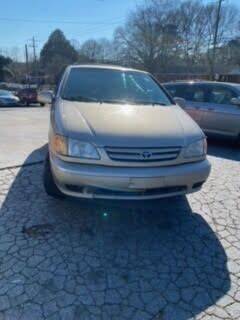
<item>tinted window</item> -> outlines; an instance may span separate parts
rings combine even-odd
[[[238,96],[240,96],[240,85],[239,84],[235,84],[234,87],[235,88],[236,88],[238,92]]]
[[[37,92],[36,89],[34,89],[28,88],[30,89],[25,89],[21,90],[21,93],[26,94],[35,94]]]
[[[195,87],[194,88],[193,97],[193,101],[198,102],[204,102],[205,100],[205,95],[204,88],[202,87],[197,86]]]
[[[170,94],[174,97],[179,97],[183,98],[188,101],[203,102],[205,101],[205,92],[204,87],[200,85],[190,84],[180,84],[176,85],[166,85],[166,87]]]
[[[181,97],[177,95],[177,86],[171,85],[164,85],[164,86],[172,97],[178,97],[176,96]]]
[[[73,68],[70,73],[61,93],[62,99],[67,99],[81,101],[96,101],[113,103],[121,102],[119,103],[125,102],[137,104],[146,104],[157,103],[166,105],[170,105],[171,103],[169,99],[159,85],[147,74],[139,72],[106,69],[82,68]]]
[[[238,96],[237,95],[231,88],[230,88],[222,86],[214,85],[215,86],[211,86],[210,89],[208,101],[211,103],[220,104],[231,104],[231,99]]]

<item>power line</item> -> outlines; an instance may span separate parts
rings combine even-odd
[[[100,28],[92,28],[79,30],[81,31],[81,36],[80,34],[75,36],[79,37],[83,37],[82,36],[91,34],[97,32],[105,32],[109,30],[109,31],[113,30],[112,28],[105,26],[100,27],[102,28],[98,27]]]
[[[16,18],[10,18],[0,17],[0,22],[15,22],[34,23],[54,23],[69,24],[88,25],[105,25],[118,24],[124,18],[119,18],[115,20],[107,21],[109,22],[103,21],[89,22],[85,22],[66,20],[41,20]]]
[[[96,37],[96,32],[107,32],[108,30],[110,31],[113,29],[109,26],[104,25],[106,26],[93,27],[95,26],[85,28],[81,28],[79,34],[71,35],[68,36],[68,38],[74,39],[85,38],[86,36],[89,37]],[[9,43],[2,43],[2,46],[9,47],[17,46],[18,47],[22,46],[22,43],[18,42],[17,43],[15,42],[12,44],[9,40]],[[47,37],[46,39],[41,39],[35,40],[35,46],[37,49],[37,43],[41,44],[42,42],[43,44],[47,41]],[[32,43],[32,39],[30,39],[26,40],[31,42],[31,43],[28,45],[32,47]],[[98,37],[99,39],[99,36]]]

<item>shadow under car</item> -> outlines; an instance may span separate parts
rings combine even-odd
[[[0,209],[0,236],[1,270],[0,288],[4,288],[8,283],[8,289],[5,294],[14,308],[15,315],[19,315],[27,309],[39,305],[46,311],[50,302],[56,304],[59,311],[68,305],[69,319],[107,319],[114,317],[118,319],[137,319],[186,320],[197,315],[216,303],[230,289],[230,279],[228,270],[226,253],[216,235],[198,211],[193,213],[186,197],[153,201],[130,202],[126,201],[83,201],[68,199],[64,201],[52,199],[45,194],[42,184],[42,164],[24,167],[17,172],[11,171],[6,174],[12,176],[12,182]],[[0,174],[0,181],[4,181],[4,169]],[[34,158],[34,152],[30,157]]]

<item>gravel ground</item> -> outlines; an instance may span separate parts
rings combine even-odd
[[[55,319],[72,319],[133,320],[240,319],[240,150],[226,145],[213,144],[210,148],[210,158],[213,168],[210,178],[201,191],[185,198],[146,202],[82,202],[70,199],[63,201],[51,199],[44,192],[42,184],[42,164],[16,168],[0,170],[0,319],[22,320]],[[32,152],[25,161],[26,164],[38,154],[44,152],[42,148]]]

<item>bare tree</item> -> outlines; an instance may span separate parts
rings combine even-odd
[[[180,7],[176,9],[176,23],[179,37],[178,50],[180,51],[182,59],[182,63],[190,69],[200,62],[202,55],[202,51],[204,47],[205,42],[206,26],[206,17],[204,13],[205,7],[198,1],[192,1],[188,0],[182,3],[181,3]]]
[[[88,58],[89,60],[94,62],[94,61],[98,62],[102,60],[103,58],[103,53],[101,45],[99,44],[97,40],[93,39],[90,39],[88,40],[82,44],[80,51],[80,53]]]
[[[125,26],[117,29],[114,38],[114,42],[119,59],[128,65],[140,66],[154,73],[163,72],[185,71],[194,72],[194,70],[211,72],[213,64],[212,46],[216,25],[216,4],[205,4],[199,0],[187,0],[176,3],[176,1],[170,0],[149,0],[145,5],[137,7],[135,11],[130,15]],[[237,18],[238,10],[229,4],[223,6],[220,16],[219,27],[217,42],[219,47],[223,46],[226,41],[232,38],[237,29]],[[220,67],[226,59],[218,51],[218,67]]]
[[[160,1],[154,2],[149,5],[138,7],[137,10],[130,15],[126,24],[124,27],[117,29],[115,36],[115,41],[119,46],[123,55],[128,58],[128,62],[135,65],[140,65],[144,68],[152,72],[156,71],[156,66],[160,65],[165,68],[166,64],[166,57],[170,55],[174,52],[176,33],[176,27],[174,23],[172,7],[173,1],[167,1]]]
[[[224,54],[226,58],[228,65],[232,65],[232,67],[236,66],[240,66],[240,37],[237,37],[232,40],[230,40],[224,48],[225,54]]]
[[[15,46],[11,48],[10,55],[11,58],[14,62],[18,62],[20,59],[21,51],[19,47]]]
[[[218,49],[224,46],[227,42],[235,36],[238,24],[238,15],[239,11],[235,6],[228,4],[223,6],[219,18],[218,35],[216,43]],[[220,53],[218,56],[218,50],[216,56],[216,62],[214,61],[215,57],[213,54],[213,44],[215,32],[217,15],[217,9],[216,4],[209,4],[205,6],[206,25],[207,29],[206,30],[206,35],[205,37],[206,41],[205,45],[207,49],[206,52],[206,56],[209,68],[210,74],[213,75],[214,71],[214,64],[221,65],[224,58]],[[219,53],[224,52],[220,50]]]

